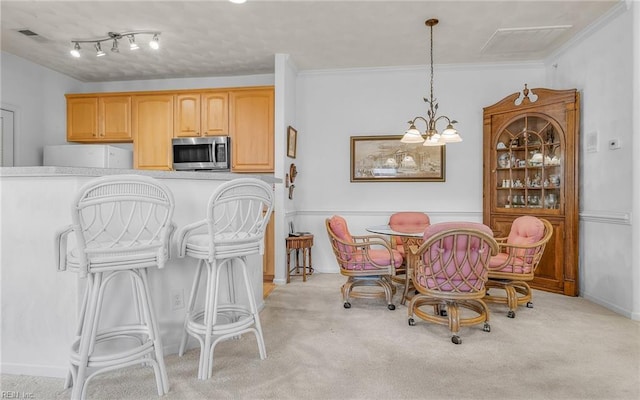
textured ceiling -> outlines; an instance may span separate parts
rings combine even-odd
[[[434,60],[436,64],[481,63],[541,60],[618,4],[621,0],[581,1],[519,1],[394,1],[284,1],[250,0],[241,6],[224,0],[202,1],[0,1],[2,50],[83,81],[104,81],[238,75],[269,73],[274,72],[274,53],[288,53],[300,70],[424,65],[429,63],[429,31],[423,22],[430,17],[441,21],[434,29]],[[71,40],[104,37],[110,31],[120,32],[137,30],[161,30],[160,51],[153,51],[144,43],[151,37],[139,36],[140,50],[131,53],[125,41],[120,43],[121,53],[110,53],[110,41],[102,44],[107,56],[98,58],[91,45],[84,45],[81,58],[70,57]],[[38,34],[35,38],[22,35],[20,29],[28,29]]]

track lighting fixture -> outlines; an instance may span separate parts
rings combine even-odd
[[[150,47],[155,50],[159,49],[159,35],[162,33],[155,31],[131,31],[129,32],[124,32],[120,33],[116,32],[108,32],[107,37],[91,39],[75,39],[71,40],[73,47],[70,52],[72,56],[77,58],[81,56],[80,51],[81,50],[80,43],[93,43],[96,50],[96,56],[100,57],[106,54],[101,47],[101,43],[107,41],[113,41],[111,51],[115,53],[119,53],[118,41],[126,37],[129,41],[129,50],[135,50],[139,49],[139,45],[135,42],[135,35],[153,35],[149,43]]]

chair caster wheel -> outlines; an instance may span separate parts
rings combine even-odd
[[[459,336],[455,335],[451,337],[451,339],[454,344],[461,344],[462,342],[462,340]]]
[[[415,320],[413,318],[409,318],[408,321],[409,326],[415,326]]]
[[[527,302],[526,305],[527,308],[533,308],[533,303],[531,302]]]
[[[388,304],[388,309],[391,310],[395,310],[396,308],[394,304]]]
[[[439,312],[440,316],[446,317],[447,316],[448,316],[447,310],[445,309],[441,309]]]
[[[491,327],[490,327],[489,323],[485,322],[483,327],[483,331],[485,332],[489,332],[491,331]]]
[[[508,310],[507,317],[510,318],[515,318],[515,312],[511,310],[509,312]]]
[[[345,309],[347,309],[351,308],[351,304],[348,302],[344,302],[343,306],[344,306]]]

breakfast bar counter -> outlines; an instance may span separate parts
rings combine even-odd
[[[95,177],[118,174],[133,174],[150,176],[159,180],[171,190],[176,201],[173,220],[178,227],[203,219],[210,194],[222,183],[236,178],[255,177],[273,185],[281,181],[270,175],[253,175],[218,172],[199,172],[131,170],[69,167],[13,167],[0,169],[0,187],[2,339],[2,373],[64,377],[67,371],[68,349],[73,337],[77,310],[81,301],[85,281],[72,272],[60,272],[56,270],[54,240],[56,231],[71,223],[71,206],[80,187]],[[176,244],[172,243],[170,260],[162,270],[154,269],[149,271],[150,286],[166,354],[177,353],[183,325],[186,301],[189,294],[195,268],[193,260],[176,258]],[[262,257],[256,255],[248,258],[253,289],[259,308],[264,306],[262,292]],[[113,292],[109,297],[111,311],[118,309],[117,304],[128,300]]]

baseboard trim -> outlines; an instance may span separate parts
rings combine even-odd
[[[619,306],[587,293],[584,293],[582,296],[583,298],[608,309],[616,313],[626,317],[630,319],[637,320],[640,315],[635,315],[634,319],[634,313],[628,310],[620,308]]]
[[[27,364],[9,363],[3,362],[1,365],[2,374],[18,375],[37,376],[56,378],[66,378],[68,369],[64,366],[41,365]]]

